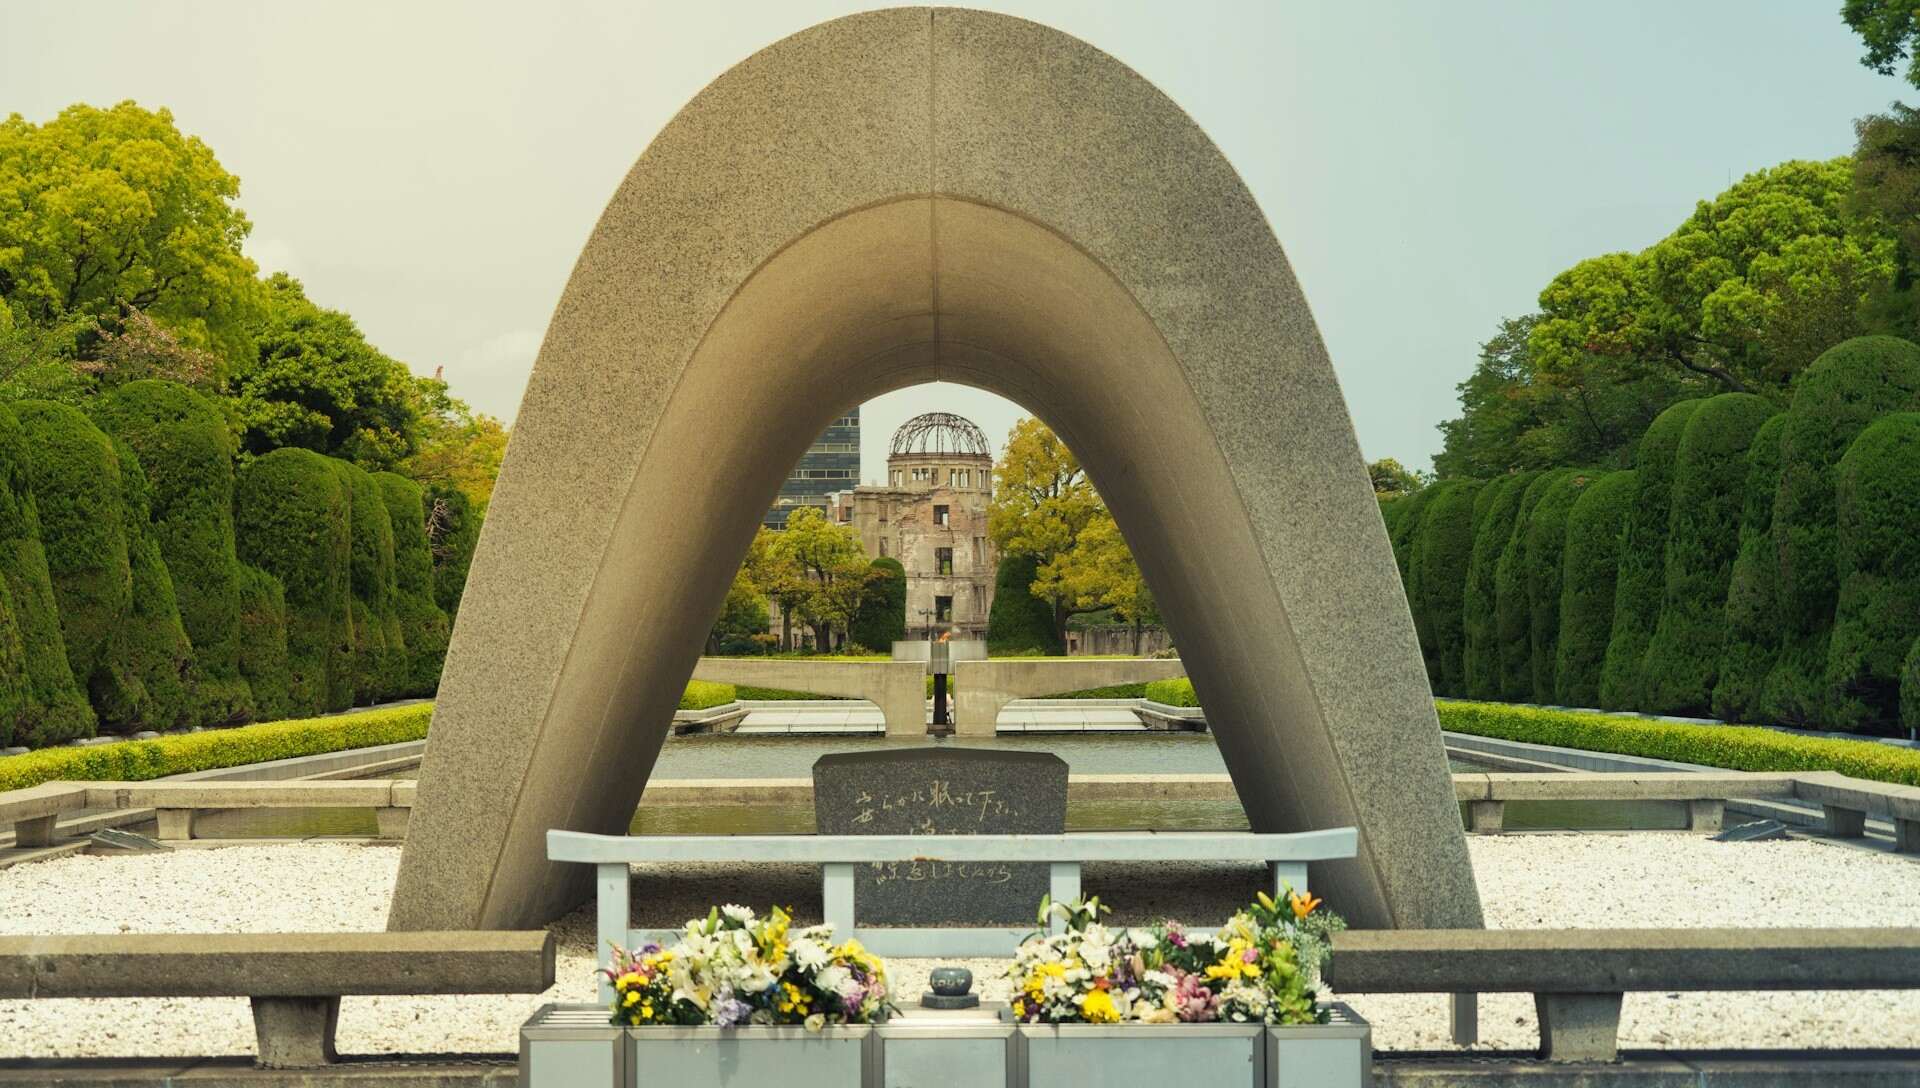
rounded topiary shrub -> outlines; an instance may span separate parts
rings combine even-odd
[[[1748,449],[1742,491],[1742,515],[1736,556],[1731,567],[1725,610],[1725,633],[1722,657],[1712,700],[1712,715],[1727,721],[1750,721],[1759,713],[1761,693],[1779,653],[1781,622],[1778,595],[1778,561],[1772,530],[1773,508],[1778,487],[1781,443],[1787,415],[1775,414],[1756,433]]]
[[[1411,565],[1413,550],[1428,508],[1435,496],[1435,489],[1428,487],[1393,501],[1390,506],[1397,507],[1389,532],[1389,541],[1395,557],[1405,595],[1410,607],[1417,594],[1418,575]]]
[[[1704,401],[1696,399],[1678,402],[1657,415],[1637,445],[1634,464],[1636,492],[1622,536],[1616,583],[1614,616],[1601,674],[1599,706],[1606,709],[1639,709],[1644,696],[1642,669],[1647,649],[1657,624],[1665,592],[1665,550],[1670,521],[1673,466],[1687,424]]]
[[[234,440],[217,403],[178,383],[145,379],[124,385],[96,399],[90,407],[93,420],[134,451],[151,487],[151,530],[171,578],[183,626],[193,648],[195,668],[189,678],[192,699],[191,722],[204,725],[236,723],[254,717],[252,694],[240,671],[240,572],[232,521]]]
[[[399,618],[394,606],[396,587],[393,530],[380,487],[368,472],[351,462],[332,458],[330,464],[348,489],[351,569],[353,656],[353,695],[349,705],[378,703],[396,695],[404,688],[408,659]]]
[[[1512,525],[1495,570],[1495,624],[1500,700],[1525,702],[1533,698],[1531,611],[1527,556],[1527,541],[1535,508],[1552,488],[1575,470],[1561,468],[1536,475],[1522,495]]]
[[[196,673],[191,646],[180,617],[172,580],[150,528],[150,487],[136,455],[123,442],[113,441],[122,489],[121,513],[130,575],[131,607],[121,633],[127,661],[147,694],[133,725],[147,729],[169,729],[187,725],[192,704],[186,678]]]
[[[238,623],[240,642],[237,665],[251,692],[257,716],[263,720],[278,720],[298,716],[291,697],[288,642],[288,613],[283,589],[278,579],[257,567],[241,564],[237,581]]]
[[[1462,631],[1464,590],[1473,547],[1474,513],[1483,484],[1476,480],[1457,480],[1438,483],[1425,490],[1434,492],[1414,541],[1410,567],[1417,572],[1420,595],[1411,602],[1432,689],[1436,694],[1459,695],[1465,692]]]
[[[1031,588],[1037,574],[1037,563],[1029,556],[1006,556],[1001,558],[996,573],[994,596],[989,611],[987,638],[989,653],[999,655],[1035,653],[1057,656],[1065,649],[1056,636],[1051,611],[1046,603],[1033,596]]]
[[[451,622],[455,619],[467,579],[482,522],[481,512],[475,509],[467,495],[455,488],[433,484],[425,493],[429,545],[433,554],[435,599]]]
[[[1556,471],[1533,507],[1526,526],[1522,549],[1529,615],[1528,632],[1531,701],[1546,704],[1554,702],[1558,664],[1558,639],[1561,625],[1560,610],[1563,592],[1563,563],[1567,521],[1572,507],[1598,476],[1582,469]]]
[[[1467,696],[1479,699],[1499,699],[1502,692],[1497,613],[1497,569],[1525,493],[1538,473],[1520,473],[1488,482],[1476,500],[1476,521],[1470,558],[1463,592],[1462,619],[1463,650],[1462,663]]]
[[[1913,407],[1920,398],[1920,347],[1895,337],[1877,336],[1851,339],[1828,350],[1797,377],[1782,439],[1780,479],[1772,525],[1780,564],[1778,588],[1784,638],[1781,652],[1762,693],[1762,713],[1774,720],[1791,724],[1820,725],[1826,704],[1828,644],[1838,590],[1834,472],[1847,447],[1876,417]]]
[[[903,564],[891,557],[878,557],[870,563],[871,574],[850,628],[849,638],[853,643],[878,652],[888,652],[892,643],[905,639],[906,619],[907,582]]]
[[[1902,675],[1907,655],[1920,631],[1920,413],[1901,413],[1883,417],[1861,432],[1842,457],[1836,475],[1838,597],[1828,656],[1826,723],[1835,728],[1891,732],[1900,724]]]
[[[37,503],[30,486],[31,470],[26,436],[11,409],[0,404],[0,585],[10,633],[3,694],[0,698],[0,745],[39,747],[94,734],[96,718],[70,667],[41,533]]]
[[[1666,548],[1664,587],[1660,613],[1641,665],[1641,711],[1660,714],[1708,716],[1723,657],[1728,583],[1739,546],[1748,452],[1756,432],[1777,413],[1773,403],[1753,394],[1727,393],[1704,400],[1687,423],[1675,457]]]
[[[1920,636],[1916,638],[1905,659],[1902,672],[1900,703],[1901,707],[1901,720],[1904,727],[1911,731],[1920,731]]]
[[[391,525],[394,556],[394,584],[393,609],[398,619],[406,656],[404,683],[396,695],[425,696],[436,690],[448,642],[449,624],[447,616],[434,599],[432,557],[427,538],[423,489],[417,484],[392,472],[374,473]]]
[[[235,523],[240,559],[272,576],[282,588],[286,613],[287,701],[290,716],[306,716],[350,705],[353,688],[350,504],[347,489],[327,458],[308,450],[289,447],[275,450],[247,462],[236,480]]]
[[[1600,674],[1611,629],[1620,543],[1625,522],[1636,488],[1635,473],[1630,470],[1602,475],[1581,491],[1567,515],[1561,577],[1561,598],[1553,702],[1563,706],[1592,707],[1598,703]]]

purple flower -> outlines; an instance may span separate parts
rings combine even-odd
[[[735,997],[734,992],[729,989],[720,991],[713,1003],[712,1010],[715,1025],[719,1027],[732,1027],[747,1022],[753,1010],[747,1003]]]

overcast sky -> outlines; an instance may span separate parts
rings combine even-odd
[[[1833,0],[1613,0],[1601,4],[1523,0],[1375,0],[1369,3],[1033,0],[978,4],[1052,24],[1099,46],[1153,81],[1201,123],[1249,184],[1292,261],[1325,336],[1367,454],[1425,467],[1478,347],[1503,316],[1526,312],[1551,276],[1585,256],[1648,245],[1741,174],[1787,159],[1833,157],[1851,148],[1851,119],[1900,97],[1904,83],[1865,71]],[[736,61],[791,32],[868,5],[820,0],[586,3],[106,3],[6,0],[0,8],[0,109],[42,122],[73,101],[166,106],[242,180],[242,203],[256,227],[248,250],[265,269],[295,273],[318,302],[351,312],[375,343],[425,374],[442,365],[456,392],[483,410],[511,419],[549,316],[589,229],[638,153],[690,96]],[[871,401],[864,413],[864,475],[881,475],[888,434],[906,416],[937,408],[969,414],[999,442],[1019,410],[977,390],[926,385]]]

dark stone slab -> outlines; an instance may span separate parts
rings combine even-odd
[[[1054,754],[939,745],[822,756],[813,766],[816,825],[819,834],[847,835],[870,834],[1061,834],[1065,829],[1068,764]],[[856,871],[855,916],[861,925],[1016,925],[1033,922],[1039,902],[1049,889],[1049,866],[1044,863],[900,862],[862,866]]]
[[[1786,839],[1791,837],[1785,825],[1776,820],[1763,819],[1758,821],[1740,824],[1727,829],[1712,837],[1713,841],[1730,842],[1744,842],[1767,841]]]

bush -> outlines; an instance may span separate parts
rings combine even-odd
[[[1045,655],[1059,655],[1065,651],[1056,635],[1051,611],[1046,603],[1034,597],[1031,591],[1038,567],[1030,556],[1003,556],[996,571],[995,590],[989,613],[987,639],[990,654],[997,655],[1036,652]]]
[[[434,561],[433,574],[435,599],[448,618],[450,625],[457,616],[458,608],[469,573],[482,522],[481,511],[475,510],[464,492],[450,486],[434,485],[427,489],[424,498],[427,510],[428,539]]]
[[[736,701],[738,697],[737,690],[733,684],[695,680],[689,680],[677,707],[682,710],[700,710],[728,704]]]
[[[6,661],[0,692],[0,745],[48,745],[95,734],[95,715],[70,669],[42,538],[37,504],[30,488],[31,471],[26,436],[12,411],[0,404],[0,608],[7,614]]]
[[[1535,505],[1527,524],[1523,554],[1526,571],[1528,609],[1529,664],[1533,702],[1552,703],[1556,687],[1566,525],[1571,509],[1598,476],[1583,470],[1566,470],[1555,475]]]
[[[1920,414],[1902,413],[1883,417],[1863,431],[1841,458],[1836,476],[1838,600],[1829,648],[1825,723],[1833,729],[1891,731],[1899,724],[1902,675],[1907,655],[1920,629],[1920,497]]]
[[[1442,727],[1455,732],[1570,748],[1670,760],[1744,771],[1835,771],[1855,778],[1920,786],[1920,752],[1870,741],[1796,736],[1758,727],[1691,724],[1498,704],[1440,701],[1437,706]]]
[[[392,698],[405,688],[408,659],[400,622],[394,603],[396,588],[393,530],[380,487],[366,470],[350,462],[331,458],[329,464],[348,490],[351,569],[353,658],[352,693],[346,705],[371,704]]]
[[[1664,599],[1666,538],[1669,531],[1674,461],[1687,424],[1703,400],[1682,400],[1658,414],[1642,437],[1635,454],[1635,494],[1623,529],[1616,583],[1614,616],[1602,668],[1598,704],[1606,709],[1639,709],[1644,697],[1643,666]]]
[[[1910,730],[1920,730],[1920,637],[1917,637],[1904,662],[1901,685],[1901,715],[1903,725]]]
[[[1825,711],[1828,644],[1838,592],[1834,471],[1847,447],[1877,416],[1913,407],[1920,395],[1920,347],[1893,337],[1880,336],[1851,339],[1830,349],[1797,377],[1782,439],[1780,479],[1772,521],[1780,564],[1778,625],[1784,634],[1782,649],[1762,692],[1762,712],[1774,720],[1797,724],[1819,724]]]
[[[89,409],[95,422],[134,451],[149,482],[151,531],[172,581],[183,629],[192,644],[194,667],[189,677],[191,708],[187,718],[194,724],[221,724],[250,720],[255,713],[251,691],[240,671],[240,572],[232,521],[234,440],[217,403],[173,381],[143,380],[124,385],[94,400]]]
[[[450,635],[448,617],[435,600],[431,552],[426,535],[424,497],[421,486],[396,474],[382,471],[373,475],[389,517],[393,539],[395,584],[392,605],[405,649],[405,668],[398,695],[421,696],[433,694],[437,687]]]
[[[1551,702],[1572,706],[1592,706],[1598,702],[1600,674],[1611,629],[1621,534],[1635,491],[1635,474],[1631,470],[1604,474],[1583,490],[1567,514],[1554,691]]]
[[[882,651],[890,649],[893,642],[905,639],[907,584],[904,568],[898,560],[890,557],[878,557],[871,562],[869,579],[863,592],[858,610],[850,626],[849,639],[855,644]]]
[[[1739,545],[1749,450],[1757,432],[1777,412],[1771,402],[1749,393],[1727,393],[1704,400],[1688,420],[1675,456],[1664,566],[1664,586],[1660,614],[1640,667],[1642,699],[1637,709],[1651,713],[1708,716],[1724,653],[1728,586]]]
[[[1743,509],[1736,557],[1731,567],[1725,613],[1726,633],[1723,653],[1712,702],[1713,716],[1728,721],[1752,720],[1759,712],[1761,693],[1779,652],[1778,560],[1772,530],[1773,507],[1778,486],[1781,442],[1787,415],[1783,413],[1771,417],[1755,435],[1748,449],[1743,487]]]
[[[241,560],[270,574],[281,584],[286,612],[287,698],[291,713],[314,714],[352,702],[351,553],[348,492],[326,458],[309,450],[286,447],[251,460],[241,471],[236,482],[235,523]]]
[[[1521,473],[1487,483],[1476,499],[1476,522],[1462,605],[1463,665],[1466,693],[1477,698],[1498,698],[1502,695],[1497,614],[1497,566],[1514,526],[1521,500],[1538,473]]]
[[[1144,698],[1167,706],[1187,707],[1198,707],[1199,703],[1190,678],[1181,677],[1171,679],[1147,682],[1144,689]]]
[[[1574,470],[1560,469],[1538,474],[1528,486],[1515,513],[1513,524],[1495,571],[1495,623],[1501,699],[1512,701],[1530,701],[1534,694],[1531,628],[1532,616],[1527,563],[1527,544],[1535,510],[1541,500]]]
[[[1426,490],[1434,492],[1415,537],[1411,562],[1421,592],[1411,603],[1432,690],[1448,694],[1465,694],[1463,656],[1463,596],[1473,549],[1475,507],[1483,485],[1479,480],[1457,480],[1436,484]]]
[[[147,693],[138,724],[150,729],[168,729],[189,724],[192,699],[183,677],[189,676],[194,654],[181,622],[172,579],[150,530],[150,487],[135,454],[123,442],[113,440],[122,492],[120,507],[130,573],[131,607],[122,632],[128,662]]]
[[[238,623],[240,635],[237,665],[250,690],[257,716],[269,720],[281,719],[292,713],[291,706],[288,634],[288,612],[283,588],[278,579],[257,567],[240,564],[237,585]]]

